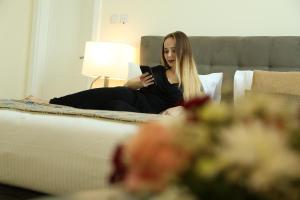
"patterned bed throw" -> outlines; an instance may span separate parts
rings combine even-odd
[[[54,114],[61,115],[80,116],[93,118],[106,119],[122,121],[127,122],[144,122],[152,120],[158,120],[164,117],[163,115],[155,114],[150,114],[130,112],[118,111],[99,110],[95,110],[79,109],[71,107],[52,104],[43,104],[37,103],[30,101],[25,100],[21,100],[1,99],[0,102],[0,109],[7,109],[35,113]]]

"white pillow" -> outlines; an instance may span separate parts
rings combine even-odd
[[[204,90],[204,93],[209,96],[216,102],[220,102],[221,98],[221,89],[222,85],[223,73],[221,72],[217,72],[219,73],[213,73],[205,75],[199,75],[199,78],[201,83]]]
[[[234,101],[235,101],[240,97],[244,96],[245,92],[245,90],[250,90],[251,88],[253,75],[253,71],[247,70],[243,71],[239,71],[239,70],[235,72],[234,79]]]

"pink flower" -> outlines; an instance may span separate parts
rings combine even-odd
[[[184,148],[174,142],[174,135],[172,131],[163,125],[158,123],[149,123],[141,126],[137,135],[130,141],[126,147],[126,151],[128,158],[128,171],[125,180],[125,186],[130,191],[146,191],[150,192],[163,190],[174,177],[178,176],[181,171],[185,168],[189,160],[189,153],[183,149]]]

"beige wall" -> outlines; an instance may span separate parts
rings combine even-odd
[[[87,78],[81,75],[82,60],[78,58],[84,55],[84,48],[85,42],[92,39],[94,0],[0,0],[0,56],[1,60],[0,71],[0,98],[11,98],[18,99],[23,98],[30,93],[42,98],[48,99],[54,96],[59,96],[87,88]],[[44,10],[40,13],[36,11],[42,7]],[[36,24],[37,19],[44,24]],[[40,62],[34,63],[37,59]],[[29,85],[34,82],[34,86]],[[38,41],[35,39],[41,37]],[[32,82],[33,78],[36,81]]]
[[[0,69],[0,98],[22,98],[25,92],[27,66],[31,32],[32,8],[32,0],[0,0],[0,25],[1,29],[0,34],[0,56],[1,60]]]
[[[300,0],[193,0],[102,0],[101,23],[99,39],[113,41],[126,42],[138,47],[141,35],[164,35],[175,30],[181,30],[190,35],[238,35],[242,36],[249,35],[300,35]],[[83,55],[84,42],[91,39],[92,20],[94,0],[51,0],[46,55],[44,68],[34,75],[39,77],[39,96],[43,98],[49,98],[66,94],[87,88],[86,78],[81,73],[82,60],[77,59]],[[0,98],[24,98],[30,52],[33,3],[39,0],[0,0],[0,56],[1,60],[0,71]],[[128,14],[128,24],[110,24],[110,17],[114,14]]]
[[[45,99],[49,99],[56,96],[60,96],[79,91],[87,88],[87,78],[81,74],[82,64],[83,60],[79,58],[84,55],[85,42],[92,39],[93,10],[94,2],[93,0],[51,0],[49,15],[49,21],[47,37],[46,53],[46,63],[39,76],[42,77],[38,93],[38,96]]]
[[[299,24],[300,18],[300,0],[185,0],[153,0],[149,1],[143,0],[103,0],[102,19],[101,33],[100,38],[103,40],[128,42],[136,46],[139,46],[140,36],[145,35],[163,35],[176,30],[181,30],[185,32],[189,35],[217,35],[245,36],[252,35],[271,35],[275,36],[282,35],[300,35],[300,28]],[[128,24],[110,24],[110,17],[114,14],[128,14]]]

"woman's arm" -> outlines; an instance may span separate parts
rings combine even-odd
[[[138,89],[142,87],[143,87],[143,86],[140,80],[140,76],[133,78],[128,80],[124,85],[126,87],[133,89]]]
[[[150,85],[154,84],[154,80],[152,76],[147,73],[146,73],[144,74],[143,74],[139,76],[128,80],[124,85],[126,87],[133,89],[138,89],[144,87],[146,87]]]

